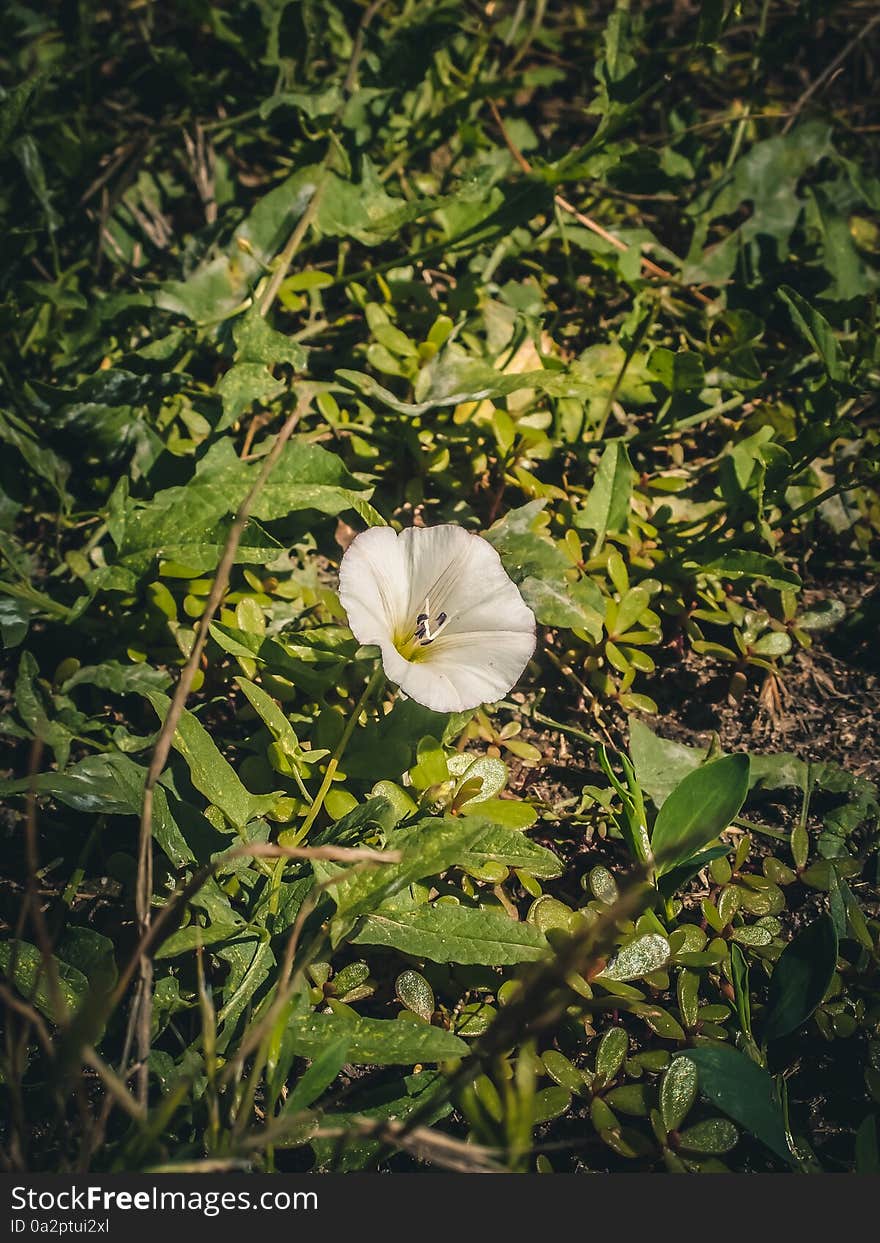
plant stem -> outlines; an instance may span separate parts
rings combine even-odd
[[[330,758],[324,777],[303,824],[290,844],[295,846],[301,843],[308,835],[323,805],[336,773],[339,762],[351,738],[361,713],[382,681],[384,675],[381,663],[379,663],[367,683],[355,707],[350,715],[342,734]]]

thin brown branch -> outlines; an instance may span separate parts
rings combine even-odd
[[[207,640],[210,625],[227,589],[237,550],[255,502],[289,439],[313,399],[315,387],[304,384],[295,408],[279,431],[255,481],[236,513],[196,635],[189,657],[178,681],[171,704],[158,736],[145,782],[140,828],[136,907],[137,919],[142,941],[150,928],[153,881],[152,830],[153,791],[166,764],[176,730]],[[147,1057],[149,1052],[152,985],[152,964],[148,954],[142,953],[140,963],[141,989],[137,1035],[137,1052],[142,1064],[138,1081],[139,1100],[145,1104],[147,1092]]]
[[[628,252],[631,248],[628,244],[581,211],[559,193],[554,193],[554,201],[559,208],[572,216],[580,224],[622,253]],[[524,173],[529,174],[533,172],[532,166],[515,144],[508,133],[495,101],[489,99],[489,106],[506,146]],[[682,284],[672,274],[646,256],[641,254],[640,259],[642,267],[646,272],[660,279],[678,285]],[[693,286],[685,286],[699,301],[706,305],[711,304],[712,299]]]
[[[8,1008],[22,1015],[35,1030],[40,1043],[48,1057],[54,1058],[55,1051],[49,1031],[42,1018],[32,1005],[20,998],[10,989],[4,983],[0,982],[0,998]]]
[[[829,80],[858,45],[880,21],[880,10],[869,19],[814,81],[809,85],[796,102],[782,130],[783,135],[787,134],[808,102]]]
[[[145,1108],[137,1102],[126,1087],[122,1079],[100,1057],[92,1046],[86,1046],[82,1053],[83,1062],[97,1073],[107,1091],[116,1103],[122,1107],[129,1116],[139,1122],[145,1121],[146,1113]]]

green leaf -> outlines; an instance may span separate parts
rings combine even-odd
[[[820,358],[831,380],[838,382],[846,380],[848,370],[838,342],[828,321],[799,294],[791,287],[783,285],[779,289],[779,295],[788,307],[794,325]]]
[[[319,207],[317,221],[320,231],[328,236],[353,238],[367,246],[376,246],[398,235],[403,225],[420,218],[437,209],[444,200],[435,198],[410,201],[389,195],[383,183],[369,159],[364,157],[362,163],[362,178],[359,184],[346,180],[332,172],[327,175],[327,183]]]
[[[760,1140],[775,1154],[787,1162],[792,1162],[786,1139],[783,1114],[773,1080],[767,1072],[743,1054],[725,1045],[714,1045],[685,1050],[682,1055],[693,1061],[698,1069],[700,1089],[703,1095],[732,1119]]]
[[[678,1147],[683,1151],[704,1154],[723,1154],[731,1150],[737,1144],[739,1137],[738,1130],[725,1118],[711,1118],[695,1124],[680,1134],[678,1140]]]
[[[221,810],[233,829],[241,830],[252,820],[265,813],[276,801],[278,794],[254,795],[247,790],[233,768],[221,753],[208,732],[193,714],[185,709],[181,714],[172,744],[188,765],[193,785],[215,806]],[[161,722],[165,720],[171,703],[168,697],[158,692],[150,692],[147,696]]]
[[[661,969],[669,962],[670,948],[667,938],[657,933],[647,933],[626,943],[617,950],[598,978],[601,983],[602,978],[618,981],[639,979],[653,971]]]
[[[798,590],[802,585],[801,580],[797,574],[783,565],[775,558],[765,554],[748,551],[734,551],[722,555],[700,566],[701,571],[714,574],[733,581],[743,578],[756,580],[782,591]]]
[[[624,1061],[629,1047],[629,1038],[625,1029],[619,1026],[615,1026],[607,1029],[601,1038],[596,1053],[595,1068],[596,1074],[601,1076],[606,1083],[614,1078]]]
[[[506,397],[523,390],[540,391],[557,398],[567,397],[584,398],[589,395],[590,385],[574,373],[548,369],[516,373],[500,371],[484,360],[475,358],[451,344],[420,372],[416,402],[406,402],[366,373],[343,368],[336,370],[336,379],[404,416],[417,417],[437,408]]]
[[[659,878],[657,887],[664,897],[670,898],[684,886],[695,875],[714,859],[725,855],[729,852],[730,846],[720,845],[699,852],[691,857],[684,863],[673,867],[667,871]]]
[[[442,963],[449,962],[495,966],[537,960],[546,953],[548,946],[544,933],[533,924],[518,922],[501,911],[468,908],[450,904],[423,905],[411,910],[380,909],[365,917],[350,940],[354,943],[389,946],[416,957]]]
[[[652,852],[660,859],[659,870],[661,875],[683,863],[701,848],[714,840],[731,822],[741,809],[749,789],[749,759],[747,755],[733,755],[705,764],[685,777],[664,802],[657,816],[651,839]]]
[[[602,454],[585,506],[576,516],[574,525],[580,529],[595,531],[598,541],[602,541],[606,533],[625,530],[628,521],[634,473],[624,441],[611,441]]]
[[[323,1120],[327,1129],[340,1129],[345,1137],[341,1141],[337,1136],[317,1137],[312,1144],[319,1169],[331,1168],[342,1173],[374,1168],[385,1141],[365,1135],[356,1129],[356,1122],[363,1118],[377,1122],[393,1119],[401,1123],[418,1109],[423,1125],[429,1126],[451,1113],[452,1105],[445,1090],[445,1077],[437,1072],[423,1071],[378,1090],[370,1098],[358,1102],[358,1108],[351,1113],[327,1114]]]
[[[334,930],[337,941],[356,916],[373,911],[403,889],[424,877],[438,875],[462,858],[467,850],[485,831],[485,825],[476,817],[444,818],[431,818],[388,834],[389,849],[401,851],[403,857],[399,862],[375,866],[332,886],[330,892],[337,906]],[[319,879],[331,879],[343,870],[337,865],[315,862],[315,871]]]
[[[880,1174],[880,1140],[877,1119],[869,1114],[863,1120],[856,1132],[855,1149],[855,1169],[858,1174]]]
[[[87,757],[72,766],[64,773],[51,772],[37,775],[32,784],[38,793],[50,795],[74,810],[94,815],[141,815],[146,770],[121,753],[106,753]],[[171,813],[165,788],[158,784],[154,790],[153,813],[153,836],[176,868],[194,862],[194,856]],[[25,793],[32,783],[26,778],[16,781],[0,782],[0,794]]]
[[[58,982],[59,999],[62,1007],[62,1013],[58,1014],[53,1003],[53,989],[39,949],[30,943],[18,940],[7,940],[0,943],[0,967],[25,999],[31,1001],[42,1014],[56,1022],[61,1021],[76,1011],[89,995],[89,980],[80,970],[52,956]]]
[[[690,1059],[678,1056],[674,1058],[664,1074],[660,1089],[660,1109],[663,1122],[667,1132],[678,1130],[691,1108],[696,1098],[698,1087],[698,1072],[695,1063]]]
[[[249,297],[251,289],[284,244],[315,193],[321,174],[319,166],[306,164],[259,200],[251,213],[235,230],[227,253],[205,261],[185,280],[170,280],[163,283],[155,299],[157,307],[183,315],[198,323],[215,322],[231,314]]]
[[[342,1068],[349,1060],[349,1041],[347,1035],[339,1035],[317,1051],[310,1065],[299,1078],[285,1103],[283,1114],[292,1115],[311,1106],[323,1093],[337,1077]]]
[[[763,1024],[763,1037],[766,1043],[792,1032],[808,1019],[824,997],[836,968],[838,948],[838,937],[831,917],[827,912],[799,931],[782,952],[773,970]]]
[[[72,925],[67,927],[58,945],[59,954],[65,964],[82,972],[94,993],[106,994],[113,988],[118,978],[118,972],[115,956],[115,943],[109,938],[88,927]]]
[[[484,538],[496,548],[509,575],[519,584],[531,576],[546,582],[559,582],[570,567],[569,559],[544,532],[548,517],[542,513],[548,503],[545,499],[539,499],[510,511],[484,534]]]
[[[145,572],[157,558],[180,562],[198,573],[214,569],[222,553],[231,519],[255,480],[262,463],[246,462],[238,458],[233,441],[226,437],[215,444],[198,464],[193,478],[187,485],[160,490],[147,504],[126,500],[118,550],[120,563],[139,574]],[[348,510],[362,511],[372,493],[348,472],[339,457],[301,439],[290,439],[256,501],[235,560],[263,564],[275,558],[282,548],[258,523],[283,519],[294,511],[312,509],[332,515]]]
[[[24,651],[21,656],[14,690],[15,706],[22,720],[32,735],[52,748],[60,770],[66,766],[73,737],[72,731],[59,721],[49,719],[38,682],[39,670],[35,657],[30,651]]]
[[[216,429],[223,430],[233,424],[256,403],[267,405],[286,388],[284,382],[276,378],[264,364],[257,362],[241,362],[233,365],[223,376],[217,386],[217,391],[223,402],[223,416]]]
[[[254,934],[243,922],[234,922],[214,921],[207,927],[192,925],[171,934],[160,946],[153,956],[158,960],[175,957],[202,947],[207,947],[245,936],[252,940]]]
[[[411,1012],[422,1018],[426,1023],[430,1023],[436,1007],[435,997],[429,982],[421,973],[411,969],[407,969],[398,976],[395,983],[395,993],[400,1002]]]
[[[57,456],[52,449],[38,441],[32,434],[26,423],[10,411],[0,412],[0,440],[17,450],[29,468],[55,491],[63,506],[67,505],[68,499],[67,485],[70,475],[70,465]]]
[[[331,1041],[341,1040],[347,1042],[347,1060],[355,1064],[370,1065],[413,1065],[417,1063],[433,1063],[463,1056],[469,1051],[464,1041],[445,1029],[405,1020],[372,1019],[360,1016],[346,1007],[330,1014],[312,1013],[291,1017],[292,1048],[297,1055],[315,1059]]]
[[[706,749],[690,746],[658,736],[638,718],[629,717],[630,741],[629,752],[639,785],[651,798],[658,810],[672,790],[691,772],[703,763],[707,754]]]
[[[62,689],[66,694],[79,685],[88,684],[116,694],[132,694],[145,695],[149,690],[163,691],[171,684],[172,678],[165,670],[157,669],[146,663],[136,663],[124,664],[115,660],[107,660],[96,666],[84,666],[78,669],[63,683]]]
[[[555,879],[563,874],[563,864],[552,851],[532,841],[521,832],[492,822],[488,817],[468,816],[469,823],[481,823],[484,831],[462,851],[456,862],[465,867],[479,867],[489,861],[499,863],[511,868],[523,869],[539,879]]]
[[[525,601],[534,613],[537,621],[543,625],[585,630],[598,642],[602,636],[602,617],[598,612],[586,606],[572,595],[571,586],[565,579],[551,580],[530,576],[519,582],[520,591]]]
[[[306,353],[301,345],[269,325],[258,307],[254,306],[234,322],[233,333],[236,347],[236,363],[258,363],[266,365],[285,363],[301,371],[306,365]]]
[[[669,393],[676,393],[702,389],[705,384],[705,375],[702,357],[694,352],[685,350],[675,352],[664,347],[658,347],[652,351],[649,360],[649,368]]]
[[[303,767],[322,759],[328,753],[326,749],[316,748],[308,752],[304,751],[288,718],[273,698],[254,682],[238,676],[235,681],[269,730],[274,740],[269,749],[269,758],[274,770],[293,776],[304,796],[308,793],[302,783]]]

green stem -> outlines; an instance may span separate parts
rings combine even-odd
[[[350,716],[328,763],[324,777],[303,824],[289,845],[299,845],[308,835],[323,805],[327,794],[331,786],[340,761],[351,738],[361,713],[383,680],[384,673],[380,662],[375,669]]]

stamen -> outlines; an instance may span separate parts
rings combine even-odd
[[[417,615],[417,622],[414,632],[414,637],[418,642],[420,646],[428,646],[433,642],[448,621],[448,615],[444,610],[438,613],[432,623],[430,615],[430,602],[427,598],[424,605],[424,611]]]

